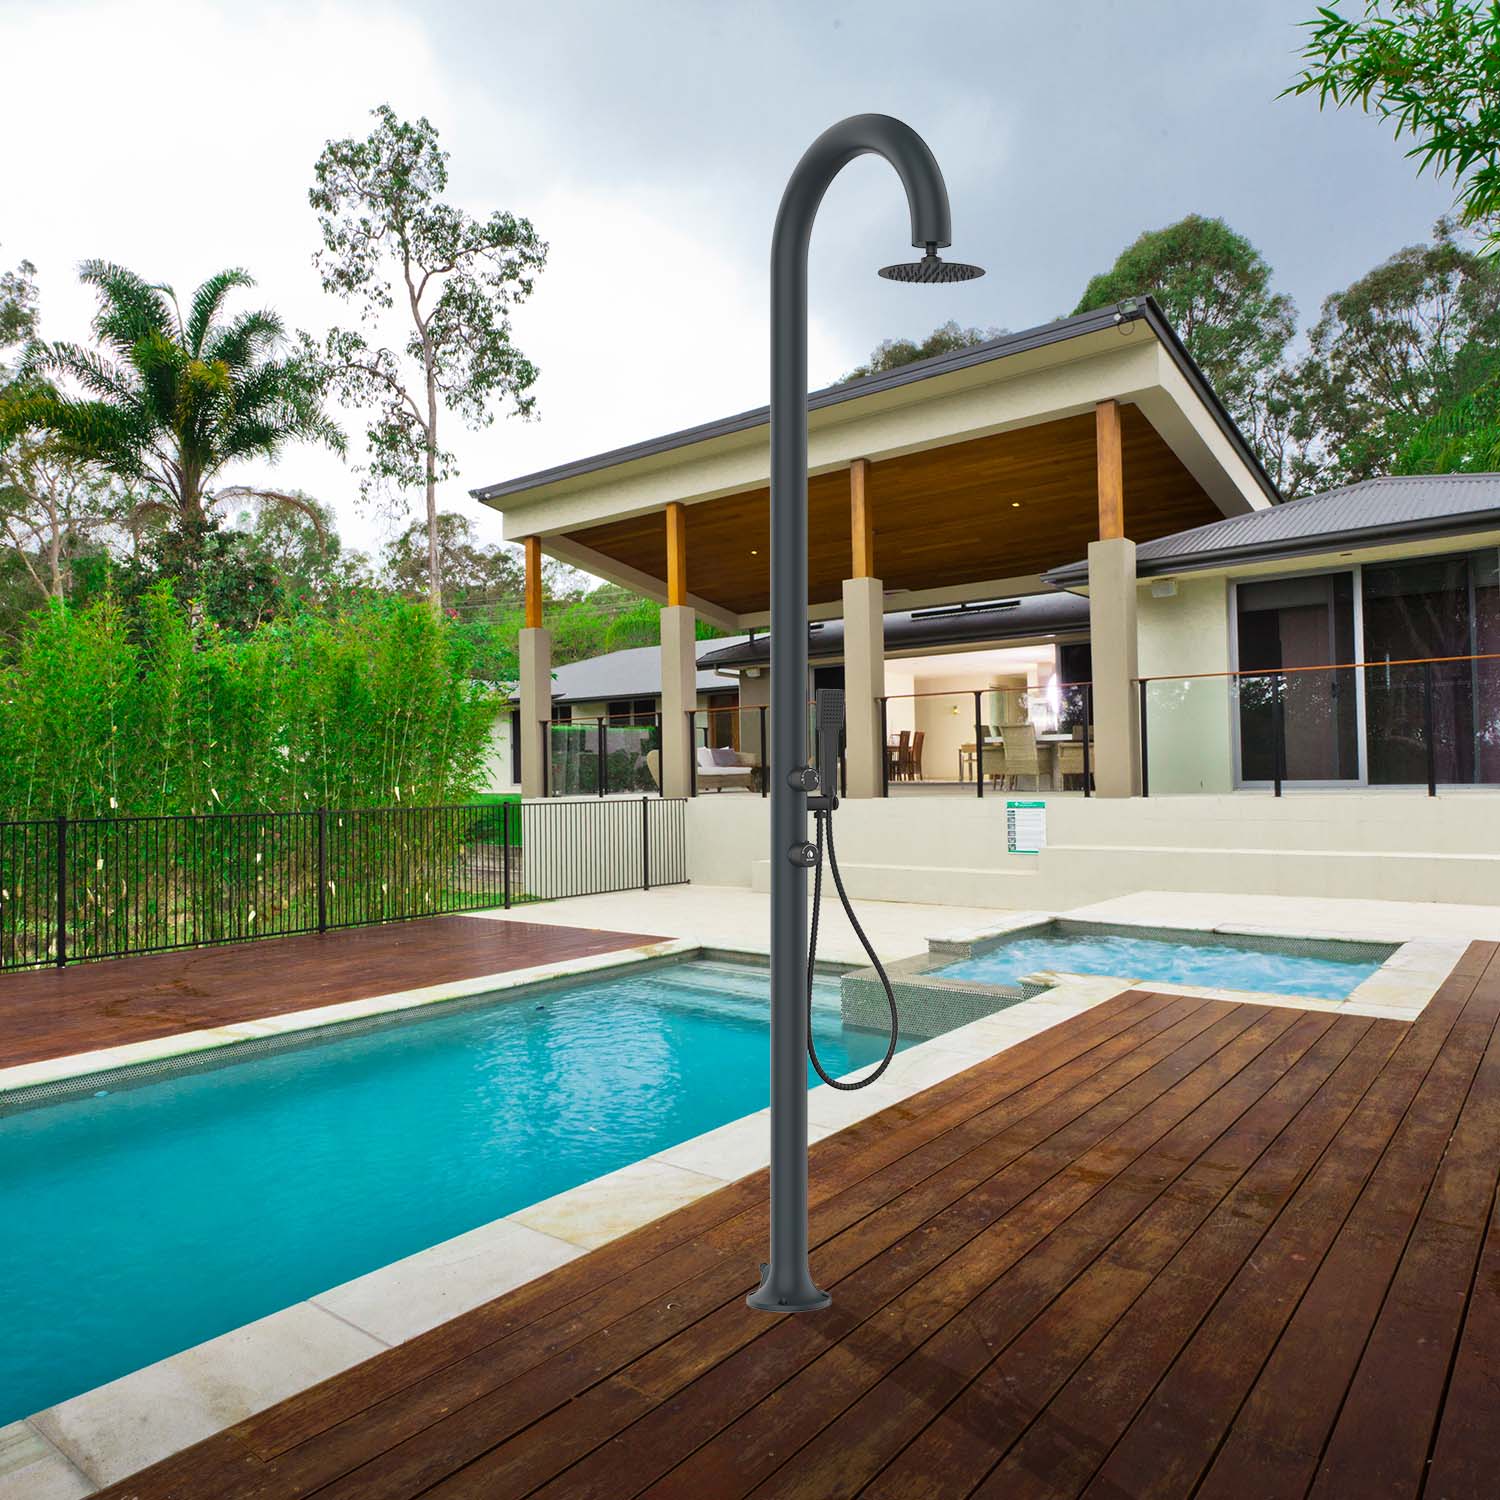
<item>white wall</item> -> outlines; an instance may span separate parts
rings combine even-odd
[[[1233,786],[1233,725],[1231,680],[1220,676],[1151,684],[1147,689],[1149,784],[1152,794],[1229,791]],[[1175,596],[1154,597],[1148,582],[1141,585],[1138,595],[1139,671],[1142,677],[1225,672],[1230,669],[1230,623],[1228,613],[1228,584],[1224,578],[1188,578],[1177,580]]]
[[[494,792],[516,791],[520,786],[514,779],[511,747],[514,730],[514,714],[503,710],[496,718],[492,726],[485,755],[483,790]]]
[[[837,815],[838,847],[850,892],[866,898],[1055,911],[1143,889],[1418,900],[1500,905],[1500,793],[1465,791],[1436,797],[1404,792],[1297,793],[1277,800],[1263,793],[1122,799],[1047,798],[1048,846],[1040,855],[1010,855],[1006,848],[1005,799],[933,796],[845,802]],[[689,867],[695,883],[765,887],[769,881],[767,805],[762,799],[717,797],[688,803]]]

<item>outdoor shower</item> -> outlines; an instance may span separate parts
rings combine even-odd
[[[807,870],[820,867],[825,841],[836,888],[866,951],[885,980],[872,946],[860,930],[838,873],[832,838],[832,813],[837,804],[837,742],[843,719],[843,694],[818,694],[819,749],[816,768],[808,763],[807,454],[807,265],[811,230],[823,196],[844,165],[869,152],[892,164],[907,194],[913,245],[926,251],[919,261],[884,267],[878,274],[890,280],[933,284],[968,280],[984,274],[979,267],[941,260],[936,251],[951,244],[950,208],[942,174],[928,146],[909,126],[889,116],[866,114],[843,119],[817,138],[795,167],[781,200],[773,235],[771,277],[770,513],[771,517],[771,760],[776,772],[771,788],[771,1065],[770,1260],[749,1305],[771,1311],[810,1310],[827,1306],[831,1298],[813,1283],[808,1265],[807,1058],[812,1055],[809,1007],[813,954],[808,933]],[[883,1073],[897,1047],[895,1002],[886,980],[892,1011],[892,1038],[884,1061],[855,1087],[862,1087]],[[817,843],[807,841],[808,810],[817,815]]]

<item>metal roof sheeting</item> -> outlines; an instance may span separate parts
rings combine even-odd
[[[1381,477],[1215,522],[1138,545],[1136,554],[1138,575],[1151,575],[1238,561],[1255,561],[1312,552],[1375,546],[1410,537],[1500,527],[1500,473]],[[1070,587],[1087,581],[1087,561],[1078,561],[1050,571],[1044,580],[1056,587]]]
[[[661,690],[660,651],[656,645],[621,650],[556,667],[553,673],[552,697],[555,702],[588,702],[660,696]],[[744,641],[748,638],[741,636],[697,641],[698,674],[697,685],[700,690],[733,690],[734,682],[703,665],[706,653]],[[513,693],[510,700],[519,702],[519,693]]]
[[[1088,602],[1076,596],[1062,593],[1027,596],[1017,599],[889,613],[883,617],[886,652],[967,644],[981,645],[1086,630],[1089,622]],[[769,661],[771,639],[765,633],[735,644],[708,642],[715,649],[699,656],[699,667],[761,665]],[[809,654],[814,659],[843,655],[844,621],[815,622],[809,633]]]

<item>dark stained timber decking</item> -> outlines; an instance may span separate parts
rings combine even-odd
[[[1329,1496],[1488,1500],[1500,1468],[1500,1234],[1494,1214],[1500,1158],[1500,949],[1476,943],[1416,1023],[1138,993],[1121,996],[812,1148],[813,1273],[835,1296],[829,1312],[779,1320],[744,1307],[764,1233],[765,1174],[750,1177],[102,1492],[112,1500],[463,1497],[622,1500],[626,1497],[1052,1497]]]
[[[0,975],[0,1068],[161,1037],[613,951],[663,939],[642,935],[456,915],[391,924],[95,962],[72,967]]]

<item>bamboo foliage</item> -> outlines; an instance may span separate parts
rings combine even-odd
[[[110,596],[80,611],[57,600],[30,619],[13,660],[0,668],[0,819],[407,806],[460,802],[478,789],[490,727],[500,700],[472,680],[466,634],[413,602],[384,599],[333,617],[306,614],[273,621],[242,637],[196,622],[162,585],[130,612]]]

